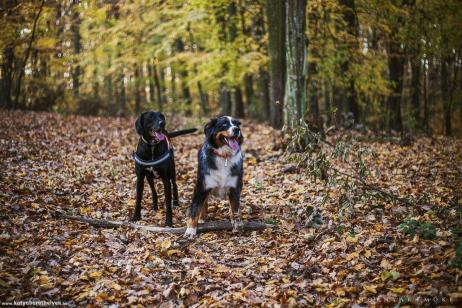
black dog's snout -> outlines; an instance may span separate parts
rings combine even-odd
[[[238,135],[240,131],[241,130],[237,127],[235,127],[232,129],[233,135]]]

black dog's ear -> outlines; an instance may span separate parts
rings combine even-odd
[[[208,123],[204,126],[204,132],[207,137],[209,137],[210,133],[211,133],[212,129],[216,124],[218,120],[217,118],[211,118]]]
[[[143,116],[144,116],[146,112],[144,112],[136,119],[135,126],[136,131],[141,137],[144,133],[143,120]]]

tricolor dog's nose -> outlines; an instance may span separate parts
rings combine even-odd
[[[159,121],[159,126],[163,128],[164,126],[165,128],[165,122],[163,121]]]
[[[234,127],[232,130],[234,136],[235,136],[239,135],[240,129],[238,127]]]

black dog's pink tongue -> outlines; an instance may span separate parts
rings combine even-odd
[[[160,141],[163,141],[165,139],[165,135],[163,133],[159,132],[155,132],[156,139]]]
[[[229,147],[233,150],[236,151],[238,151],[240,147],[239,146],[238,142],[234,139],[229,139],[228,142]]]

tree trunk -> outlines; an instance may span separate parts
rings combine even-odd
[[[72,11],[73,9],[71,29],[72,34],[73,54],[75,55],[79,55],[81,51],[81,43],[80,26],[80,22],[81,24],[79,9],[78,11],[79,0],[72,0]],[[72,76],[73,98],[77,98],[79,94],[81,69],[80,65],[75,62],[72,71]]]
[[[181,79],[181,86],[183,102],[185,106],[186,115],[191,115],[192,109],[191,103],[192,99],[191,98],[191,94],[187,83],[188,73],[183,62],[179,62],[179,71]],[[184,44],[181,38],[178,38],[175,43],[176,48],[176,52],[177,51],[181,53],[184,52],[185,48],[184,49]]]
[[[348,50],[348,58],[342,64],[342,76],[348,80],[346,80],[347,86],[345,90],[348,112],[352,112],[356,124],[360,121],[360,113],[359,106],[357,100],[357,95],[355,85],[355,81],[353,77],[349,72],[350,66],[357,57],[358,41],[357,39],[358,35],[358,22],[355,13],[356,10],[355,5],[355,0],[340,0],[340,4],[344,6],[343,11],[343,17],[346,23],[346,29],[347,33],[351,36],[349,41],[345,42],[347,46]]]
[[[220,85],[219,100],[221,108],[222,115],[227,115],[231,114],[231,96],[229,91],[226,86],[222,83]]]
[[[36,15],[34,19],[31,35],[28,45],[28,47],[26,50],[24,58],[19,69],[19,75],[16,83],[15,100],[15,107],[19,107],[20,105],[20,96],[22,81],[25,72],[25,68],[27,64],[35,37],[38,21],[39,19],[45,3],[45,0],[42,0],[40,6]]]
[[[314,62],[308,64],[308,85],[309,101],[309,109],[310,117],[311,119],[315,119],[319,118],[320,113],[319,112],[319,101],[318,103],[319,98],[318,94],[319,88],[318,81],[312,77],[317,74],[317,64]],[[306,116],[307,115],[302,115],[302,117]]]
[[[208,112],[208,98],[209,100],[208,94],[204,92],[201,81],[197,81],[197,86],[200,98],[200,99],[202,114],[206,115]],[[187,29],[189,36],[189,43],[193,52],[196,52],[199,48],[194,41],[194,39],[190,23],[188,23],[187,28]],[[194,75],[197,75],[197,68],[195,64],[194,63],[193,69]],[[194,48],[195,44],[197,46]]]
[[[253,82],[253,78],[251,74],[246,74],[244,77],[244,89],[246,102],[248,110],[248,114],[251,114],[253,118],[256,114],[256,110],[254,104],[254,97]]]
[[[99,98],[99,90],[98,75],[98,71],[96,67],[93,71],[92,89],[93,97],[95,100]]]
[[[1,94],[0,99],[3,107],[8,108],[12,108],[12,102],[11,91],[13,84],[13,66],[15,58],[14,51],[14,47],[6,46],[3,51],[3,60],[1,72],[2,72],[1,89]]]
[[[173,65],[170,65],[171,77],[171,98],[172,102],[175,102],[177,98],[176,97],[176,78],[175,69]]]
[[[305,34],[306,26],[306,0],[288,0],[286,3],[286,73],[287,78],[286,82],[284,102],[284,122],[286,126],[291,128],[299,124],[302,119],[306,109],[306,82],[307,68],[306,61],[307,39]]]
[[[268,21],[268,46],[269,64],[270,86],[270,121],[272,126],[276,128],[281,128],[283,124],[284,90],[285,90],[286,75],[285,40],[286,14],[285,1],[275,0],[267,0],[266,5],[266,13]]]
[[[140,115],[141,111],[142,98],[141,91],[142,91],[141,87],[142,73],[142,68],[139,64],[135,64],[134,68],[135,76],[135,81],[134,79],[135,85],[135,113]]]
[[[166,102],[167,104],[166,88],[165,71],[163,67],[160,67],[159,70],[159,79],[161,91],[161,98],[162,106],[165,106]]]
[[[260,101],[262,108],[262,112],[259,112],[259,118],[263,120],[269,120],[270,118],[270,103],[269,80],[269,76],[268,71],[262,68],[259,71],[258,78],[258,82],[257,86],[258,92],[258,100]]]
[[[208,113],[208,101],[209,99],[208,94],[203,91],[203,89],[202,85],[200,81],[197,81],[197,85],[200,98],[201,105],[201,109],[204,116],[205,115]]]
[[[401,105],[401,101],[403,86],[403,80],[405,60],[403,52],[399,42],[392,39],[388,45],[388,59],[389,79],[391,82],[391,88],[392,92],[388,98],[388,106],[389,118],[388,125],[390,129],[401,132],[403,128],[402,126]]]
[[[163,109],[163,98],[162,100],[163,94],[161,84],[158,72],[157,73],[157,68],[154,62],[150,65],[153,73],[154,81],[156,88],[156,92],[158,109],[160,111],[164,110]]]
[[[119,74],[118,81],[118,104],[119,102],[118,109],[118,116],[122,117],[126,116],[126,95],[124,79],[125,77],[123,71]]]
[[[245,116],[244,108],[244,104],[241,90],[239,86],[235,86],[237,87],[234,87],[234,109],[233,116],[239,118],[244,118]]]
[[[428,107],[428,76],[430,68],[430,63],[427,58],[426,61],[425,59],[427,65],[424,65],[423,84],[423,96],[424,102],[423,113],[424,111],[423,121],[422,125],[425,131],[428,132],[429,123],[428,120],[429,116]],[[427,68],[428,65],[428,70]]]
[[[149,94],[149,100],[151,104],[154,104],[155,100],[155,96],[156,90],[154,82],[155,78],[152,64],[149,61],[147,64],[148,76]]]
[[[421,59],[414,55],[411,59],[411,98],[412,112],[413,118],[417,127],[422,128],[422,121],[420,115],[420,98],[421,84],[420,80],[421,76]]]
[[[443,103],[444,115],[444,133],[447,137],[452,135],[452,124],[451,120],[452,110],[451,101],[449,97],[449,79],[448,66],[450,65],[449,56],[442,56],[441,61],[441,95]]]

